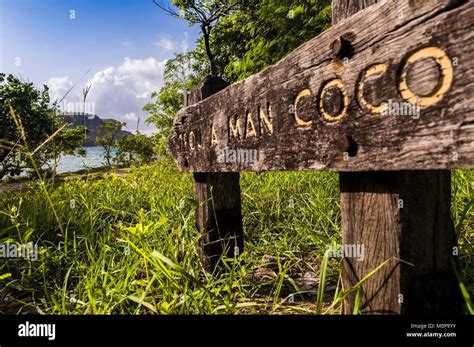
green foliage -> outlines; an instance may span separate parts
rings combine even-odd
[[[221,17],[226,14],[226,12],[239,3],[239,1],[233,0],[221,0],[217,1],[213,0],[195,0],[191,1],[187,0],[172,0],[172,2],[180,11],[177,15],[179,18],[184,19],[189,22],[190,25],[203,24],[211,25],[217,21]]]
[[[126,136],[116,142],[117,153],[116,162],[120,165],[128,167],[132,165],[136,165],[136,166],[149,163],[154,159],[154,145],[155,147],[154,139],[143,134],[132,135]]]
[[[105,121],[105,122],[97,127],[98,133],[100,136],[96,138],[96,144],[104,148],[104,158],[106,161],[107,166],[111,166],[112,158],[112,150],[117,140],[117,138],[125,123],[113,121]]]
[[[340,279],[341,259],[328,258],[326,251],[329,244],[341,242],[338,178],[336,173],[320,172],[278,172],[258,174],[242,173],[243,219],[246,243],[241,262],[222,258],[229,272],[220,276],[210,276],[203,270],[195,249],[200,235],[194,226],[193,175],[179,174],[174,163],[166,158],[159,163],[134,169],[125,177],[111,174],[99,179],[92,175],[69,179],[59,186],[45,185],[46,191],[39,185],[28,187],[22,194],[5,196],[0,199],[0,242],[33,243],[41,246],[37,262],[13,258],[0,262],[1,312],[23,312],[27,310],[48,314],[212,314],[307,313],[339,314],[343,297],[359,292],[365,277],[354,287],[343,291]],[[474,195],[474,170],[455,170],[453,174],[452,217],[459,233],[461,276],[467,297],[474,293],[474,274],[472,270],[474,235],[474,225],[472,199]],[[310,286],[301,278],[313,279]],[[58,214],[55,216],[47,197]],[[293,294],[294,304],[288,301]],[[364,313],[362,307],[355,313]]]
[[[229,15],[223,18],[214,29],[211,35],[211,46],[215,53],[219,73],[231,82],[238,81],[258,72],[270,65],[276,63],[299,46],[328,28],[331,23],[331,0],[249,0]],[[198,49],[203,49],[201,44]]]
[[[81,156],[84,152],[84,145],[86,138],[85,136],[88,130],[85,126],[76,126],[78,127],[64,129],[56,136],[54,137],[53,141],[56,147],[56,151],[60,154],[71,155],[77,155]]]
[[[198,41],[197,49],[185,54],[177,54],[175,58],[168,61],[164,77],[165,84],[159,92],[152,95],[154,101],[145,106],[144,110],[150,115],[148,122],[155,124],[160,134],[157,138],[157,148],[160,154],[166,153],[166,148],[175,113],[183,106],[183,92],[196,85],[206,74],[213,73],[212,62],[215,66],[214,73],[230,82],[238,81],[260,71],[266,67],[275,63],[299,46],[328,28],[331,22],[331,0],[247,0],[238,2],[217,0],[195,1],[180,0],[172,2],[183,11],[174,14],[169,8],[164,10],[179,18],[186,19],[190,25],[208,23],[214,13],[220,12],[219,20],[214,20],[208,29],[202,27],[202,36]],[[219,12],[219,6],[225,7]]]
[[[158,130],[158,134],[155,136],[156,144],[156,153],[161,156],[167,153],[167,146],[173,123],[177,111],[183,107],[184,92],[198,83],[199,78],[203,75],[196,63],[193,52],[189,53],[177,54],[174,59],[167,61],[164,73],[164,77],[165,84],[158,93],[154,93],[150,96],[156,100],[145,105],[143,109],[150,117],[145,122],[154,124]]]
[[[64,128],[51,139],[45,146],[45,150],[51,160],[45,163],[51,172],[55,173],[58,162],[61,154],[80,156],[84,157],[86,153],[84,146],[85,142],[85,135],[87,132],[87,128],[83,126],[79,126],[74,128]]]
[[[0,74],[0,179],[7,175],[18,175],[25,170],[33,171],[34,166],[40,169],[47,165],[52,169],[51,160],[55,163],[61,153],[71,153],[82,146],[84,129],[64,129],[63,121],[54,105],[50,107],[50,101],[48,88],[45,84],[42,91],[37,90],[33,84],[24,82],[11,75]],[[17,124],[12,116],[12,111],[17,116]],[[31,156],[27,153],[35,153]]]
[[[216,75],[217,71],[215,61],[215,57],[213,50],[210,46],[210,36],[214,27],[222,18],[230,13],[240,5],[240,0],[195,0],[191,1],[187,0],[172,0],[172,3],[179,9],[179,13],[175,11],[172,7],[164,5],[162,0],[161,4],[153,0],[162,10],[175,17],[187,20],[190,25],[200,24],[202,39],[207,60],[208,61],[211,75]]]
[[[0,74],[0,139],[1,143],[0,154],[0,179],[6,175],[20,174],[23,169],[31,167],[25,155],[21,155],[23,142],[21,132],[23,130],[30,147],[34,149],[46,140],[58,127],[60,123],[59,119],[55,114],[49,105],[50,101],[48,92],[48,88],[45,84],[43,91],[37,90],[32,83],[23,82],[12,75],[8,75],[5,80],[5,74]],[[48,158],[43,151],[39,151],[34,157],[41,167]],[[11,115],[10,107],[14,110],[21,123],[22,129],[19,129]]]

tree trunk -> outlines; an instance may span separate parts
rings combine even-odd
[[[205,45],[206,54],[208,58],[210,66],[210,74],[213,76],[217,76],[217,70],[215,62],[214,56],[210,47],[210,39],[211,27],[203,24],[201,27],[203,34],[204,41]]]

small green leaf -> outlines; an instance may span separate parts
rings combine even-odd
[[[7,274],[0,275],[0,280],[2,280],[10,277],[13,275],[10,273],[5,273]]]

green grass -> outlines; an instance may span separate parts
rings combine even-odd
[[[246,247],[239,262],[229,259],[222,259],[228,271],[218,276],[211,276],[203,270],[195,249],[199,236],[194,227],[194,203],[192,195],[192,176],[178,173],[170,159],[157,164],[134,169],[126,176],[107,175],[99,177],[68,178],[58,187],[37,187],[16,195],[2,196],[0,202],[0,242],[37,243],[41,248],[39,259],[35,262],[24,259],[9,259],[0,264],[0,311],[12,313],[30,311],[51,314],[115,313],[124,314],[313,313],[341,313],[341,298],[348,294],[341,291],[339,281],[340,261],[325,257],[326,246],[334,242],[340,242],[340,218],[337,174],[324,172],[243,174],[241,179]],[[460,242],[461,277],[467,292],[473,295],[474,277],[472,262],[474,234],[473,210],[474,170],[454,171],[452,212]],[[315,278],[309,285],[302,283],[301,278]],[[357,285],[351,292],[359,293]]]

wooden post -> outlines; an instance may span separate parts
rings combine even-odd
[[[340,173],[341,208],[342,222],[343,244],[352,247],[358,246],[364,249],[363,261],[355,257],[344,257],[343,284],[346,289],[352,286],[387,259],[394,258],[401,259],[412,264],[412,266],[396,260],[392,260],[363,285],[363,295],[360,308],[363,313],[374,314],[452,313],[462,313],[463,307],[460,292],[453,270],[453,248],[457,245],[450,213],[451,191],[450,170],[428,170],[424,171],[398,171],[386,172],[380,171],[351,173],[351,172]],[[333,24],[354,14],[368,6],[375,4],[378,0],[332,0]],[[344,303],[344,313],[349,314],[354,310],[355,295],[351,295]]]
[[[194,196],[198,205],[195,211],[195,219],[196,227],[202,234],[199,246],[200,257],[205,268],[213,273],[219,260],[222,255],[229,257],[238,256],[244,249],[243,236],[243,229],[241,208],[240,173],[194,173]],[[228,83],[215,76],[208,76],[195,88],[189,94],[185,94],[187,99],[186,104],[193,105],[203,100],[227,87]]]
[[[421,2],[409,0],[388,0],[374,6],[375,0],[333,0],[334,22],[344,20],[298,48],[278,63],[253,76],[222,90],[228,84],[212,76],[186,96],[187,106],[177,113],[170,141],[170,150],[181,172],[194,172],[196,201],[200,204],[196,212],[196,225],[202,233],[203,261],[212,270],[221,254],[232,256],[243,249],[239,183],[239,172],[291,170],[334,170],[340,172],[340,181],[344,256],[343,284],[346,289],[353,286],[387,260],[387,264],[362,285],[361,309],[362,313],[457,313],[463,311],[462,299],[454,274],[456,241],[450,216],[450,169],[474,167],[474,86],[467,77],[474,69],[470,23],[458,19],[474,17],[474,2],[436,0]],[[343,303],[346,314],[353,311],[355,298],[354,294]]]

